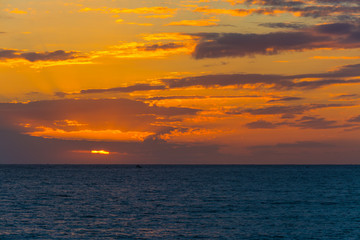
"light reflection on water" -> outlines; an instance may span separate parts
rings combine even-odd
[[[233,239],[358,239],[360,218],[360,167],[354,166],[144,166],[140,169],[133,166],[0,166],[0,239]]]

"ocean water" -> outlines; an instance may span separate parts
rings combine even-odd
[[[354,166],[147,166],[138,169],[133,166],[84,165],[80,166],[68,165],[49,166],[45,165],[1,165],[0,170],[0,239],[196,239],[340,239],[360,239],[360,166]]]

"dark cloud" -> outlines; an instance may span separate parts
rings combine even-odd
[[[162,79],[163,82],[171,88],[178,88],[196,86],[210,87],[221,86],[219,87],[226,86],[234,85],[257,84],[270,85],[274,84],[280,88],[289,87],[294,84],[290,80],[289,76],[276,75],[256,74],[219,74],[217,75],[207,75],[191,77],[182,78],[174,79]]]
[[[178,100],[187,99],[204,99],[207,97],[205,96],[155,96],[157,97],[142,98],[138,100],[151,100],[149,101],[156,100],[154,101],[159,100],[173,100],[173,99],[177,100],[180,99]]]
[[[39,53],[31,52],[21,53],[20,56],[25,59],[31,62],[40,61],[60,61],[77,58],[76,54],[78,54],[77,52],[69,51],[71,52],[66,52],[62,50],[58,50],[58,51],[51,52],[47,52]]]
[[[231,159],[231,157],[219,152],[220,145],[186,144],[174,144],[163,141],[125,142],[102,142],[96,141],[74,140],[48,139],[24,135],[14,131],[8,130],[0,129],[0,164],[82,164],[96,163],[109,164],[147,164],[151,163],[164,164],[193,164],[216,163],[221,159]],[[95,149],[103,149],[115,153],[104,156],[90,154],[90,151]]]
[[[294,29],[302,29],[307,27],[308,26],[302,23],[288,23],[278,22],[276,23],[261,23],[257,25],[270,28],[277,28]]]
[[[296,79],[297,78],[336,78],[353,77],[360,76],[360,64],[355,64],[351,65],[346,65],[336,70],[327,72],[325,73],[303,74],[293,75],[292,77]]]
[[[14,54],[19,52],[16,50],[3,49],[1,50],[0,51],[0,60],[2,60],[11,59],[19,57],[20,56]]]
[[[292,75],[261,74],[229,74],[207,75],[191,77],[168,79],[162,79],[162,82],[170,88],[182,88],[186,87],[199,86],[208,88],[213,87],[235,86],[239,87],[250,84],[259,87],[264,87],[264,86],[280,90],[288,90],[292,89],[309,90],[339,84],[355,84],[360,83],[359,79],[348,80],[338,79],[328,79],[331,78],[344,78],[360,76],[360,64],[353,65],[346,65],[336,70],[323,73],[304,74]],[[320,78],[320,80],[306,81],[298,81],[305,78]]]
[[[360,155],[359,142],[348,142],[344,141],[332,142],[325,141],[323,142],[302,140],[304,141],[288,142],[278,143],[270,145],[262,145],[252,146],[247,149],[252,152],[248,158],[251,158],[253,162],[257,163],[280,164],[359,164],[358,156]]]
[[[350,122],[357,122],[355,123],[359,122],[360,124],[360,115],[355,117],[354,117],[348,120]]]
[[[305,98],[297,97],[281,97],[283,98],[273,99],[268,101],[268,103],[273,102],[278,102],[289,101],[293,101],[302,100]]]
[[[274,32],[262,34],[223,33],[201,33],[192,35],[197,36],[199,40],[192,55],[195,59],[229,57],[236,57],[253,56],[258,54],[267,55],[272,55],[287,51],[298,51],[311,50],[323,48],[332,48],[336,49],[351,48],[360,48],[360,28],[358,24],[344,23],[331,23],[320,25],[310,28],[294,31]]]
[[[247,85],[252,85],[258,87],[265,87],[280,90],[289,90],[293,89],[308,90],[334,85],[355,84],[360,83],[360,79],[353,79],[347,80],[334,78],[347,78],[360,76],[360,64],[356,64],[352,65],[345,65],[336,70],[322,73],[299,74],[295,75],[265,74],[228,74],[206,75],[190,77],[166,79],[161,79],[164,85],[138,84],[122,87],[103,89],[86,89],[79,92],[82,94],[118,92],[128,93],[136,91],[163,90],[174,88],[183,88],[196,86],[208,88],[217,87],[235,86],[240,87]],[[288,101],[301,100],[301,98],[293,97],[287,97],[283,98],[271,100],[269,102],[284,101]],[[60,97],[63,97],[67,93],[59,92],[55,94]],[[302,81],[300,80],[305,78],[309,79],[314,78],[321,80],[310,80]]]
[[[14,59],[23,59],[31,62],[42,61],[61,61],[79,58],[83,58],[86,56],[81,56],[80,57],[79,52],[71,51],[65,52],[67,51],[59,50],[51,52],[24,52],[19,50],[5,49],[1,49],[0,52],[0,60],[7,61],[5,60]]]
[[[166,128],[166,121],[180,121],[178,116],[185,115],[195,115],[199,110],[190,108],[166,107],[150,106],[142,102],[126,99],[91,99],[85,100],[63,99],[64,100],[41,101],[26,103],[0,103],[0,119],[10,127],[20,128],[23,131],[33,131],[40,127],[46,127],[54,129],[59,129],[67,131],[84,130],[107,130],[112,129],[126,131],[156,132]],[[30,124],[31,128],[23,128],[24,124]]]
[[[328,79],[324,79],[326,80],[310,81],[304,81],[295,83],[293,88],[301,88],[306,90],[307,89],[313,89],[320,88],[320,87],[333,85],[340,84],[353,84],[360,83],[360,80],[346,80]]]
[[[227,57],[237,57],[252,56],[257,54],[268,55],[272,55],[277,54],[283,51],[294,50],[300,51],[314,49],[322,47],[326,47],[326,42],[331,41],[331,38],[327,36],[315,35],[305,32],[274,32],[276,33],[258,34],[225,33],[218,34],[214,37],[202,37],[202,39],[196,46],[192,55],[196,59]]]
[[[317,18],[324,18],[329,19],[349,16],[355,18],[360,9],[360,3],[356,0],[343,0],[339,1],[333,0],[325,0],[303,1],[281,0],[245,0],[244,3],[248,5],[262,6],[264,12],[283,11],[291,13],[297,14],[297,16]],[[233,3],[241,3],[235,0],[234,0]],[[254,12],[259,14],[259,11]]]
[[[243,2],[246,4],[251,5],[255,5],[272,6],[301,6],[305,4],[301,1],[287,0],[250,0],[244,0]],[[236,1],[233,2],[236,3]]]
[[[144,98],[138,99],[141,100],[169,100],[176,99],[174,100],[181,99],[202,99],[221,98],[258,98],[262,96],[256,95],[247,95],[233,96],[229,96],[223,95],[221,96],[158,96],[154,97]]]
[[[138,47],[139,50],[148,51],[165,50],[175,49],[184,47],[185,45],[186,44],[178,43],[170,43],[160,44],[161,43],[157,44],[147,45],[142,47]]]
[[[279,143],[275,145],[264,145],[252,146],[248,148],[251,149],[265,149],[270,148],[268,149],[275,148],[283,148],[287,149],[292,148],[330,148],[334,146],[333,144],[319,142],[311,141],[297,141],[299,142],[291,143]]]
[[[104,89],[93,89],[81,90],[81,94],[103,93],[112,92],[121,92],[128,93],[138,91],[160,90],[163,90],[167,88],[167,87],[163,85],[159,85],[141,84],[134,84],[136,85],[132,85],[125,87],[120,87]]]
[[[64,92],[55,92],[54,95],[58,97],[63,98],[68,94]]]
[[[320,117],[305,116],[303,117],[295,122],[296,123],[292,123],[289,125],[305,129],[327,129],[338,128],[351,127],[355,125],[350,124],[339,124],[335,121],[329,120],[324,119],[326,118]]]
[[[326,120],[326,119],[322,117],[306,116],[301,117],[301,118],[294,121],[275,122],[271,122],[263,120],[260,120],[248,123],[245,126],[250,129],[273,129],[278,127],[285,126],[295,127],[303,129],[326,129],[343,128],[347,128],[357,126],[353,124],[340,124],[336,121],[330,120]]]
[[[263,120],[260,120],[252,122],[246,124],[245,126],[250,129],[273,129],[278,127],[279,125],[280,124],[270,122],[268,121]]]
[[[342,95],[335,96],[334,99],[345,100],[350,100],[359,98],[360,96],[359,94],[340,94]]]
[[[352,106],[353,105],[335,104],[305,104],[303,105],[285,106],[281,105],[277,106],[272,106],[260,108],[239,108],[227,111],[226,113],[229,114],[242,114],[247,113],[253,115],[281,115],[292,116],[302,114],[308,111],[312,110],[325,108],[340,107]]]
[[[316,26],[315,27],[316,31],[320,33],[333,34],[337,35],[338,34],[342,35],[345,34],[350,34],[355,28],[355,26],[353,24],[349,23],[334,23],[330,24],[324,24]]]

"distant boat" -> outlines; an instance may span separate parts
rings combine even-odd
[[[142,166],[138,165],[136,165],[136,168],[142,168]]]

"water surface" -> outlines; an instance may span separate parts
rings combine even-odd
[[[255,239],[360,239],[360,166],[355,166],[144,166],[140,169],[134,166],[108,165],[1,165],[0,170],[0,239]]]

